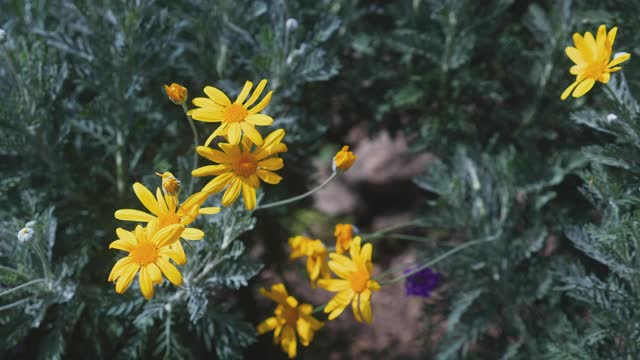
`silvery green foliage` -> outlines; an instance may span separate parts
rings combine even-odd
[[[311,106],[302,99],[313,84],[326,81],[339,73],[337,35],[343,23],[337,2],[311,2],[299,3],[239,1],[140,1],[32,0],[3,4],[0,26],[6,33],[4,45],[11,60],[0,55],[0,158],[0,200],[5,204],[0,211],[5,222],[0,243],[0,265],[25,273],[27,277],[4,271],[0,278],[0,293],[41,276],[38,259],[28,246],[19,245],[16,235],[28,220],[36,220],[36,240],[46,248],[52,279],[50,288],[39,283],[0,297],[0,308],[20,300],[25,302],[0,311],[3,336],[0,345],[3,353],[13,357],[68,358],[74,357],[119,358],[146,357],[185,358],[242,358],[242,351],[255,341],[255,330],[237,303],[237,290],[247,286],[263,265],[248,259],[247,246],[239,237],[252,229],[256,220],[240,205],[200,220],[194,225],[206,231],[205,240],[184,245],[190,262],[181,268],[186,282],[180,289],[163,283],[152,301],[142,299],[136,283],[123,295],[118,295],[106,280],[113,264],[124,253],[107,249],[117,225],[131,230],[135,225],[115,221],[113,211],[120,208],[141,208],[130,186],[138,180],[153,189],[160,184],[153,172],[171,171],[187,185],[192,167],[192,137],[181,109],[168,101],[161,86],[176,81],[188,87],[191,98],[202,95],[204,85],[215,85],[235,96],[245,80],[270,79],[269,88],[276,91],[268,112],[277,119],[274,128],[287,128],[287,168],[308,166],[313,142],[323,134],[327,105],[314,103],[325,112],[309,116]],[[302,172],[285,178],[304,187]],[[294,187],[274,188],[276,196],[286,196]],[[213,130],[208,124],[198,123],[202,143],[204,133]],[[287,26],[287,19],[296,19],[298,26]],[[205,184],[197,180],[194,191]]]

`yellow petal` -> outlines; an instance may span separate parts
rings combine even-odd
[[[149,274],[147,270],[146,266],[140,269],[139,283],[141,292],[145,299],[149,300],[153,297],[154,293],[154,288],[153,283]]]
[[[186,228],[182,233],[181,237],[188,240],[199,240],[203,238],[205,234],[203,231],[195,228]]]
[[[187,258],[183,247],[180,241],[178,240],[170,246],[171,252],[172,253],[168,253],[168,256],[172,259],[173,259],[177,265],[185,265],[187,262]]]
[[[595,80],[590,78],[588,78],[579,83],[572,95],[575,99],[582,96],[588,92],[593,86],[595,84]]]
[[[321,287],[329,291],[334,292],[340,292],[349,289],[351,284],[349,280],[335,279],[322,279],[319,281],[325,281],[325,285]]]
[[[264,288],[260,288],[260,293],[264,296],[280,304],[284,304],[286,300],[289,296],[285,286],[281,283],[272,286],[270,291]]]
[[[152,242],[158,247],[164,247],[172,244],[177,241],[180,236],[184,230],[184,226],[180,224],[172,224],[165,227],[159,230],[154,234],[152,238]]]
[[[252,95],[243,105],[246,109],[250,106],[256,101],[263,91],[267,83],[267,79],[264,79],[259,82],[258,86],[254,89],[254,91]]]
[[[115,288],[117,293],[121,294],[125,292],[132,282],[140,266],[136,265],[127,268],[127,272],[124,273],[117,279]]]
[[[221,151],[212,149],[206,146],[198,146],[195,151],[200,155],[215,163],[226,164],[230,164],[231,160],[229,156]]]
[[[129,256],[122,258],[115,263],[110,273],[107,281],[111,282],[115,280],[119,277],[125,272],[127,272],[127,270],[131,265],[135,265],[132,260],[133,259]]]
[[[199,209],[199,214],[202,215],[207,215],[216,214],[220,212],[221,208],[219,207],[204,207]]]
[[[268,104],[270,100],[272,95],[272,91],[269,91],[265,97],[254,107],[248,110],[249,114],[256,114],[263,110]]]
[[[214,101],[219,104],[226,107],[227,106],[231,104],[231,103],[228,97],[220,90],[214,87],[210,86],[206,86],[204,89],[205,94]]]
[[[213,179],[208,183],[205,186],[202,190],[203,192],[217,193],[223,190],[236,176],[234,173],[226,173],[218,176]]]
[[[261,114],[251,114],[245,117],[245,121],[251,124],[259,126],[268,126],[272,125],[274,121],[273,118],[267,115]]]
[[[362,248],[360,253],[360,257],[363,262],[371,261],[372,255],[372,247],[371,243],[366,243]]]
[[[369,280],[367,285],[368,289],[369,289],[373,291],[379,291],[381,287],[377,281],[373,280]]]
[[[210,176],[214,176],[222,174],[231,171],[232,168],[230,164],[221,164],[219,165],[210,165],[201,167],[196,169],[192,171],[192,176],[197,177]]]
[[[240,104],[242,104],[248,95],[253,85],[253,83],[249,81],[246,81],[241,91],[236,99],[235,103]]]
[[[577,80],[569,86],[562,94],[561,96],[561,100],[566,100],[571,93],[579,83]]]
[[[231,181],[230,186],[225,192],[222,198],[222,205],[227,207],[233,203],[237,199],[240,194],[242,182],[240,178],[236,177]]]
[[[117,240],[110,243],[109,248],[112,249],[117,249],[129,252],[131,252],[135,249],[135,245],[123,240]]]
[[[256,204],[256,190],[249,184],[243,181],[242,184],[242,191],[244,203],[247,210],[252,210],[255,208]]]
[[[154,216],[139,210],[129,209],[121,209],[116,211],[114,215],[116,219],[128,221],[148,222],[156,218]]]
[[[258,166],[263,169],[274,171],[282,169],[284,165],[282,158],[276,157],[272,158],[271,158],[264,160],[258,162]]]
[[[153,263],[149,263],[146,267],[151,279],[155,284],[159,284],[162,283],[163,278],[160,269]]]
[[[199,97],[193,99],[192,102],[195,106],[202,108],[206,108],[206,109],[214,111],[219,114],[222,115],[224,114],[225,108],[224,106],[217,103],[211,99],[209,98]]]
[[[598,82],[599,81],[606,84],[610,79],[611,74],[604,72],[606,73],[602,73],[598,78]]]
[[[116,233],[120,239],[129,243],[135,246],[138,242],[136,238],[133,233],[130,232],[121,228],[116,228]]]
[[[189,111],[189,115],[195,120],[205,122],[220,122],[224,119],[224,114],[218,111],[207,108],[197,108]]]
[[[575,63],[578,64],[582,64],[586,62],[582,55],[580,51],[574,47],[565,47],[565,52],[570,59]]]
[[[238,123],[231,123],[228,128],[227,134],[229,138],[229,143],[235,145],[236,145],[240,142],[242,133],[240,124]]]
[[[161,257],[156,260],[156,264],[168,280],[175,285],[178,286],[182,285],[182,276],[178,270],[168,261],[165,258]]]
[[[245,137],[249,139],[253,143],[257,145],[261,145],[263,143],[263,139],[260,133],[256,130],[254,126],[246,122],[242,122],[241,125],[240,125]]]
[[[160,215],[160,210],[156,200],[152,193],[145,186],[138,182],[136,182],[133,186],[134,191],[136,195],[141,202],[149,211],[155,215]]]
[[[271,184],[279,184],[282,179],[282,177],[270,171],[262,169],[258,169],[257,171],[256,169],[256,175],[265,182]]]
[[[607,37],[608,41],[611,46],[614,44],[618,28],[617,27],[613,27],[608,33]]]
[[[352,310],[356,321],[361,322],[363,321],[360,315],[358,306],[360,297],[360,294],[355,294],[355,296],[351,303],[352,305]]]
[[[360,296],[359,307],[360,312],[365,322],[369,324],[372,322],[372,314],[370,300],[370,290],[369,292],[369,296],[366,296],[364,293]]]
[[[627,53],[621,53],[610,62],[608,63],[607,68],[611,68],[621,63],[626,61],[630,58],[631,54]]]
[[[257,326],[257,333],[261,335],[265,333],[273,330],[278,326],[278,322],[276,318],[275,317],[272,317],[268,318],[262,322]]]

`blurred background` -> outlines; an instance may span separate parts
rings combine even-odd
[[[413,0],[409,1],[208,1],[0,0],[0,172],[0,347],[7,358],[33,359],[92,358],[221,358],[286,358],[269,334],[258,337],[254,326],[272,314],[274,305],[257,291],[282,281],[296,298],[319,306],[332,294],[311,288],[302,261],[289,261],[288,237],[304,234],[333,246],[335,223],[354,223],[365,234],[416,219],[427,225],[400,232],[425,241],[383,238],[374,245],[375,272],[414,267],[469,241],[488,241],[461,251],[434,266],[442,276],[438,287],[429,298],[405,295],[403,282],[387,286],[373,296],[373,324],[357,324],[349,310],[319,331],[310,347],[297,350],[301,359],[536,359],[635,358],[639,331],[631,302],[613,312],[605,282],[617,262],[568,228],[602,220],[609,194],[622,202],[623,186],[638,184],[635,174],[606,191],[588,190],[605,153],[584,151],[592,145],[612,143],[606,136],[581,126],[591,114],[574,111],[609,104],[603,95],[560,101],[560,94],[573,80],[564,50],[574,32],[595,31],[600,24],[620,27],[614,48],[633,54],[624,71],[632,88],[636,82],[639,5],[628,1]],[[251,214],[240,203],[196,223],[208,236],[186,250],[191,262],[181,270],[186,277],[198,274],[197,260],[213,253],[216,263],[208,277],[187,290],[161,285],[152,301],[143,300],[136,285],[118,296],[106,277],[121,253],[107,249],[119,225],[112,213],[120,208],[141,208],[130,186],[138,180],[153,189],[160,184],[154,172],[172,171],[185,185],[190,179],[194,141],[182,109],[168,101],[163,85],[176,82],[188,88],[190,99],[204,95],[204,85],[216,86],[234,98],[247,79],[255,83],[264,78],[275,93],[265,113],[276,119],[272,128],[286,129],[283,182],[261,187],[259,198],[264,204],[302,193],[330,177],[332,156],[346,143],[359,158],[350,170],[304,201]],[[40,258],[30,243],[18,241],[16,233],[28,223],[43,253]],[[633,300],[636,282],[612,280]],[[215,126],[197,121],[201,144]],[[596,322],[597,304],[612,311]],[[571,293],[579,282],[591,295]],[[18,286],[43,277],[49,280],[14,290]],[[627,152],[625,169],[634,168],[634,158]],[[195,179],[198,190],[207,179]]]

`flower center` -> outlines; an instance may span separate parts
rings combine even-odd
[[[138,245],[131,253],[132,258],[134,262],[141,266],[153,263],[157,260],[158,256],[158,249],[154,243],[148,242],[143,242],[138,244]]]
[[[169,225],[178,224],[180,223],[180,217],[177,216],[177,214],[173,212],[172,212],[167,213],[167,214],[159,216],[158,223],[158,228],[161,229]]]
[[[297,309],[289,306],[284,305],[283,315],[286,321],[287,325],[291,326],[295,326],[298,318],[298,313]]]
[[[365,270],[359,270],[351,275],[350,280],[352,290],[357,293],[360,293],[367,289],[367,284],[370,278],[370,274]]]
[[[246,108],[240,104],[234,103],[227,107],[225,112],[224,117],[225,122],[232,123],[239,122],[243,120],[248,114],[248,112]]]
[[[591,78],[597,80],[598,77],[605,72],[606,67],[608,62],[609,61],[605,60],[601,62],[595,62],[588,65],[584,72],[587,78]]]
[[[254,157],[250,153],[246,153],[241,155],[232,163],[232,167],[235,173],[240,176],[248,176],[253,174],[256,172],[257,164]]]

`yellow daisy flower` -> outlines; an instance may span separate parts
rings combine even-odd
[[[292,251],[290,255],[291,260],[306,256],[307,258],[306,268],[313,288],[315,288],[318,278],[330,278],[331,276],[327,261],[327,250],[321,240],[315,240],[302,236],[296,236],[289,239],[289,245]]]
[[[256,105],[251,107],[258,99],[267,84],[267,80],[262,79],[251,96],[247,98],[254,84],[248,80],[235,101],[231,103],[230,99],[220,90],[211,86],[204,87],[204,91],[208,98],[201,97],[193,99],[193,104],[200,108],[194,109],[189,112],[193,119],[205,122],[221,122],[220,126],[213,132],[205,142],[206,147],[215,137],[227,135],[230,143],[236,145],[240,142],[242,133],[257,145],[261,145],[263,141],[261,134],[256,130],[254,126],[270,126],[273,122],[273,118],[264,114],[259,114],[268,104],[272,95],[272,90]]]
[[[226,189],[222,199],[222,205],[228,206],[235,202],[242,190],[246,210],[252,210],[256,204],[256,190],[260,185],[260,180],[270,184],[277,184],[283,179],[272,171],[281,169],[284,165],[282,159],[274,155],[288,150],[286,145],[280,142],[285,135],[285,130],[279,129],[269,134],[264,140],[263,144],[253,148],[252,141],[245,137],[239,145],[228,143],[217,144],[222,151],[212,149],[205,146],[199,146],[196,150],[200,155],[217,164],[200,167],[192,171],[192,176],[196,177],[209,176],[216,176],[201,191],[214,194]]]
[[[108,278],[108,282],[115,282],[115,289],[120,294],[124,293],[133,281],[135,275],[139,272],[139,279],[140,289],[145,299],[151,299],[154,294],[154,284],[162,283],[162,273],[170,282],[178,286],[182,284],[182,276],[175,266],[170,263],[169,259],[176,261],[178,255],[175,250],[171,249],[170,245],[176,242],[184,229],[184,225],[176,224],[170,225],[159,229],[157,220],[152,220],[145,229],[138,225],[132,233],[121,228],[115,229],[119,239],[114,241],[109,245],[109,249],[117,249],[129,252],[129,255],[116,262]]]
[[[350,147],[345,145],[339,152],[335,155],[333,164],[334,168],[340,169],[344,171],[348,170],[355,162],[357,158],[351,151],[348,151]]]
[[[257,330],[260,335],[274,330],[274,344],[280,344],[283,351],[287,354],[289,358],[295,358],[297,353],[297,344],[298,338],[303,346],[308,346],[314,338],[314,332],[322,328],[324,324],[312,316],[313,308],[312,304],[298,304],[297,300],[288,294],[286,289],[283,284],[272,285],[271,291],[261,288],[260,291],[262,295],[274,301],[278,304],[274,312],[275,316],[268,318],[257,326]]]
[[[219,212],[221,208],[215,207],[200,207],[210,195],[205,192],[199,192],[194,194],[181,204],[178,204],[178,200],[177,196],[167,195],[163,195],[159,187],[156,190],[156,198],[142,183],[135,183],[133,187],[135,194],[143,205],[150,213],[133,209],[121,209],[116,211],[114,215],[116,219],[128,221],[147,222],[157,219],[159,228],[163,228],[170,225],[177,224],[186,226],[192,223],[198,215],[205,214],[214,214]],[[204,231],[194,228],[185,228],[181,236],[184,240],[201,240],[204,236]],[[176,263],[180,265],[186,264],[187,259],[183,248],[180,241],[176,241],[172,246],[177,252],[177,256]]]
[[[327,304],[324,309],[324,312],[329,314],[327,319],[332,320],[338,317],[351,302],[354,315],[357,321],[362,322],[371,323],[372,319],[372,314],[370,300],[372,291],[377,291],[381,288],[377,281],[371,279],[373,268],[371,260],[372,252],[372,246],[369,242],[361,248],[361,238],[358,236],[353,239],[350,248],[350,253],[351,259],[339,254],[331,253],[330,256],[329,266],[332,271],[342,279],[323,279],[319,280],[318,285],[326,290],[337,293]]]
[[[350,244],[353,238],[354,232],[353,226],[350,224],[336,224],[335,228],[334,235],[336,239],[336,251],[338,254],[342,254],[348,251],[350,247]]]
[[[576,76],[576,81],[569,86],[561,95],[561,99],[564,100],[571,94],[576,98],[580,97],[587,93],[594,85],[596,80],[606,84],[610,78],[610,74],[621,69],[618,65],[630,58],[630,53],[620,53],[611,60],[612,48],[617,32],[617,27],[612,28],[607,34],[606,25],[601,25],[595,38],[590,32],[586,32],[583,37],[578,33],[573,34],[573,40],[576,47],[567,47],[565,51],[568,57],[576,64],[570,68],[570,73]]]

